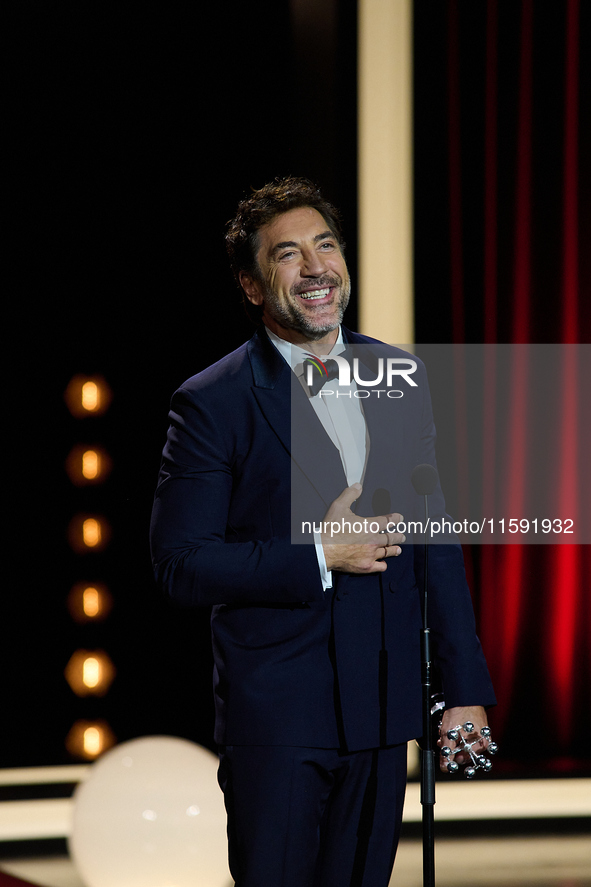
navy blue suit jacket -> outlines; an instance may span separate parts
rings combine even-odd
[[[423,546],[407,544],[383,574],[364,575],[333,573],[334,587],[323,592],[315,549],[310,539],[292,543],[292,521],[321,520],[330,504],[347,485],[340,458],[314,413],[292,372],[262,329],[244,346],[188,381],[173,395],[169,430],[154,504],[151,537],[154,568],[158,583],[173,598],[189,605],[212,606],[216,742],[228,745],[294,745],[358,750],[403,742],[421,734],[420,641],[421,615],[419,588]],[[460,545],[435,545],[430,550],[430,629],[447,705],[494,704],[494,696],[475,626]],[[422,499],[415,494],[409,479],[416,464],[435,461],[435,432],[424,366],[418,360],[417,385],[399,399],[389,424],[375,413],[374,397],[363,402],[370,441],[369,455],[357,515],[373,517],[372,496],[377,488],[389,491],[392,510],[419,517]],[[431,498],[432,515],[445,511],[439,487]],[[293,398],[306,422],[291,422],[290,407]],[[349,343],[362,344],[374,341],[344,330]]]

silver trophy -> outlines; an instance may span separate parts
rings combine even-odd
[[[492,768],[492,762],[487,755],[495,755],[498,750],[497,744],[491,741],[491,729],[487,726],[482,727],[480,731],[475,733],[474,723],[468,721],[447,731],[446,735],[448,740],[456,743],[454,748],[444,745],[441,749],[441,755],[445,762],[448,772],[457,773],[462,765],[464,775],[469,779],[474,777],[476,771],[480,769],[489,772]],[[454,758],[461,753],[466,754],[470,759],[460,765]],[[486,750],[480,749],[475,752],[474,747],[480,744],[482,739],[488,743]],[[473,735],[471,740],[464,734]]]

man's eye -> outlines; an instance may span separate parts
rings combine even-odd
[[[287,251],[289,252],[282,253],[280,256],[280,260],[283,260],[288,259],[294,256],[295,255],[294,251]]]
[[[334,243],[330,241],[327,241],[322,243],[320,248],[326,250],[330,250],[334,248]]]

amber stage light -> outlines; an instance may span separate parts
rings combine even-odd
[[[112,596],[106,586],[101,583],[81,582],[74,585],[70,591],[68,598],[68,607],[70,614],[75,621],[81,623],[92,621],[102,621],[108,616],[113,604]]]
[[[103,550],[108,545],[111,535],[111,529],[109,523],[102,515],[78,514],[73,517],[68,528],[68,538],[70,545],[74,551],[80,554]]]
[[[108,409],[112,398],[112,392],[104,378],[100,376],[93,376],[75,375],[67,386],[64,397],[69,410],[77,419],[92,415],[100,415]]]
[[[67,665],[64,673],[67,681],[74,693],[79,696],[96,695],[102,696],[106,694],[116,674],[115,668],[109,656],[103,650],[90,651],[77,649],[71,657]]]
[[[79,720],[75,722],[66,738],[66,748],[72,755],[89,760],[93,760],[116,743],[116,739],[108,723],[102,720],[92,721]]]
[[[71,482],[77,486],[99,484],[105,481],[109,474],[112,466],[111,458],[101,446],[93,446],[78,444],[70,452],[66,461],[66,470]]]

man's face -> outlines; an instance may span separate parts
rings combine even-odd
[[[241,284],[249,299],[256,305],[263,305],[263,320],[269,329],[282,338],[296,344],[311,342],[333,345],[350,295],[350,281],[345,261],[337,240],[320,213],[313,208],[304,207],[291,210],[277,217],[259,230],[259,245],[256,258],[261,275],[255,277],[243,271],[240,276]]]

